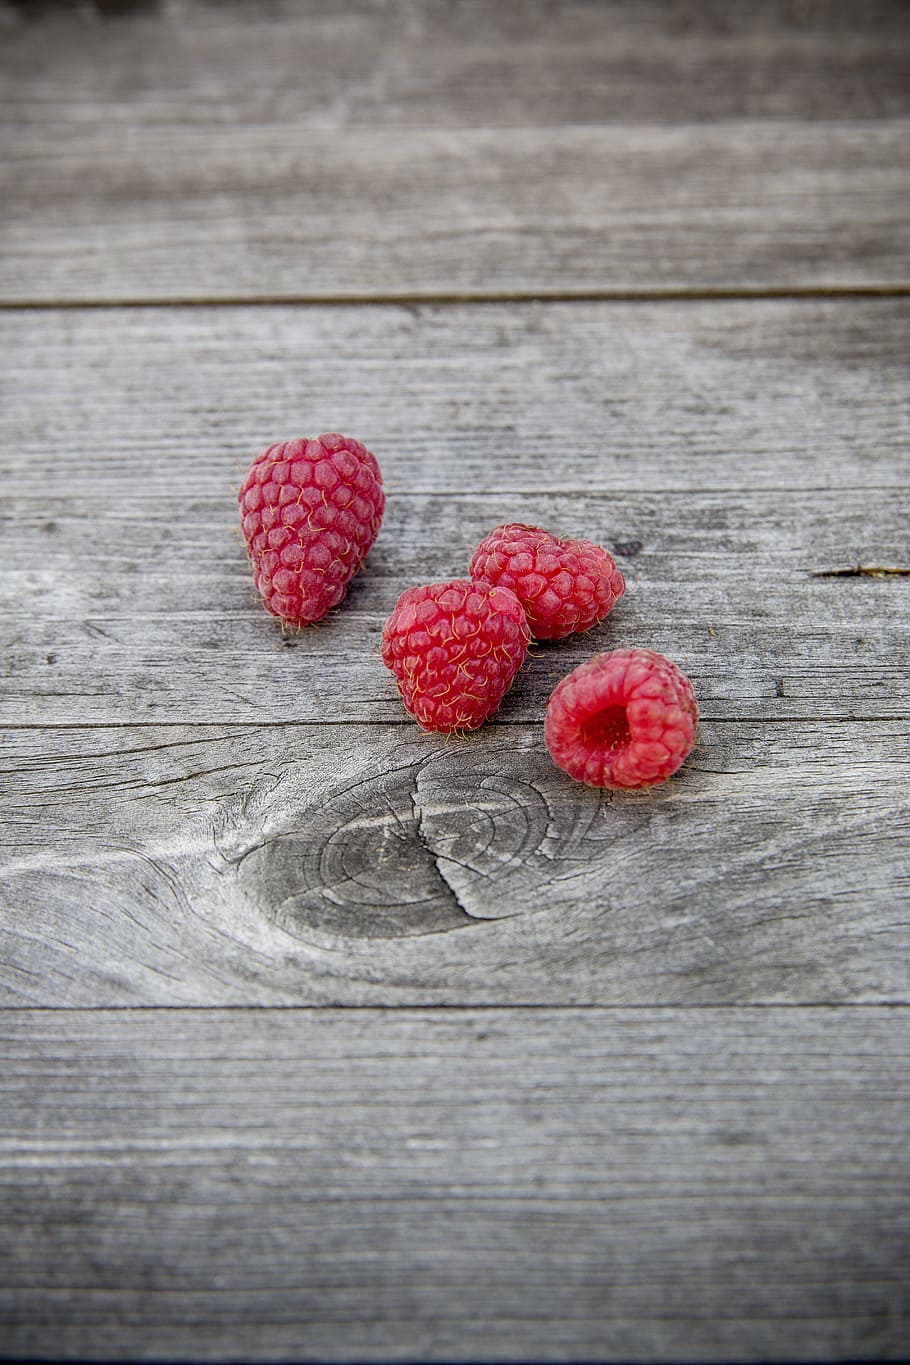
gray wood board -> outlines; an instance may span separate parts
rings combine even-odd
[[[3,496],[96,498],[99,515],[108,499],[155,497],[180,520],[196,496],[232,498],[252,456],[272,441],[332,429],[360,437],[378,454],[393,503],[397,492],[507,494],[759,490],[784,494],[801,489],[907,488],[908,476],[907,386],[910,379],[910,299],[881,299],[529,303],[437,306],[246,307],[17,310],[0,314],[0,463]]]
[[[32,126],[53,127],[105,118],[113,124],[229,126],[284,122],[317,127],[373,126],[560,125],[597,122],[708,120],[734,117],[869,118],[910,113],[906,68],[910,53],[910,22],[901,0],[866,0],[861,8],[831,0],[806,5],[776,0],[757,6],[741,0],[720,5],[653,0],[643,4],[497,0],[497,4],[420,2],[326,4],[313,0],[248,0],[217,5],[198,0],[105,0],[80,7],[9,0],[0,6],[3,42],[0,111]]]
[[[602,794],[568,780],[548,760],[540,726],[491,726],[466,741],[424,735],[413,726],[299,725],[18,730],[4,744],[1,1000],[8,1005],[438,1003],[734,1004],[740,1002],[909,1002],[910,725],[896,723],[702,723],[697,750],[674,781],[650,794]]]
[[[739,1010],[19,1012],[1,1014],[3,1139],[0,1145],[0,1315],[3,1358],[271,1360],[722,1360],[904,1358],[910,1348],[907,1124],[910,1093],[910,1022],[906,1009]]]
[[[910,119],[831,124],[743,123],[501,130],[305,130],[283,121],[261,126],[119,125],[106,119],[34,133],[21,130],[10,137],[0,173],[0,300],[20,302],[461,296],[631,291],[910,287],[910,232],[906,210],[910,167]]]

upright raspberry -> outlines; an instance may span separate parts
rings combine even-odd
[[[532,634],[537,639],[560,639],[572,633],[587,630],[605,617],[625,590],[624,578],[609,553],[602,547],[591,542],[555,537],[539,527],[516,524],[504,524],[497,527],[484,538],[474,552],[469,569],[471,576],[513,590],[525,608]]]
[[[579,666],[556,686],[549,700],[545,722],[545,741],[555,763],[575,779],[601,788],[647,788],[663,781],[677,770],[693,747],[699,711],[691,682],[668,658],[647,649],[622,649],[602,654]]]
[[[522,606],[510,590],[464,579],[411,588],[402,593],[382,633],[382,659],[395,676],[405,708],[424,730],[446,732],[477,729],[498,708],[526,655],[530,634]]]
[[[332,432],[313,439],[298,439],[272,445],[254,460],[238,494],[242,527],[257,587],[267,611],[287,622],[302,626],[319,620],[343,599],[349,582],[361,566],[378,533],[384,509],[382,478],[376,458],[358,441]]]

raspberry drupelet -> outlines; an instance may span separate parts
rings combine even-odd
[[[555,763],[576,780],[595,786],[621,789],[650,787],[664,781],[678,769],[693,748],[699,711],[691,682],[668,658],[647,649],[620,649],[594,658],[578,667],[557,685],[549,700],[545,722],[545,743]]]
[[[465,578],[410,588],[401,595],[382,632],[382,660],[395,676],[405,709],[424,730],[448,733],[477,729],[497,709],[526,656],[530,633],[523,608],[512,591]]]
[[[591,542],[555,537],[539,527],[520,524],[504,524],[495,528],[478,545],[470,562],[470,576],[512,589],[525,608],[532,634],[537,639],[560,639],[570,634],[587,630],[605,617],[625,590],[624,577],[605,548]]]
[[[360,568],[379,531],[385,504],[380,468],[373,454],[360,442],[333,432],[314,439],[297,439],[272,445],[255,459],[238,493],[241,522],[256,585],[266,609],[283,621],[299,626],[316,622],[343,600],[349,581]]]

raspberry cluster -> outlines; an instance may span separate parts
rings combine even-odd
[[[588,630],[606,617],[626,590],[623,576],[607,549],[590,541],[555,536],[540,527],[510,522],[493,528],[473,551],[467,576],[410,588],[401,595],[382,632],[382,660],[394,675],[404,707],[423,729],[446,734],[477,729],[497,710],[525,659],[531,639],[556,640]],[[378,534],[385,502],[379,463],[361,442],[329,432],[315,439],[299,439],[272,445],[254,460],[239,493],[241,523],[257,587],[268,612],[297,627],[318,621],[340,602]],[[693,747],[699,711],[691,682],[670,660],[648,649],[618,649],[583,663],[557,685],[547,705],[544,735],[551,757],[569,776],[594,786],[624,789],[653,787],[675,773]]]
[[[589,541],[555,537],[542,528],[515,523],[496,526],[476,547],[469,564],[470,579],[430,585],[405,592],[383,629],[383,660],[395,675],[404,706],[424,729],[447,732],[477,728],[497,709],[518,670],[530,639],[559,639],[591,628],[610,612],[625,590],[624,578],[606,549]],[[694,744],[697,707],[691,683],[672,662],[652,651],[639,649],[602,654],[568,675],[554,690],[546,710],[545,739],[553,760],[573,778],[599,787],[645,788],[663,781],[676,771]]]

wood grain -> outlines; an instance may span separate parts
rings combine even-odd
[[[675,291],[910,287],[910,234],[906,215],[910,119],[835,124],[739,123],[511,130],[345,130],[302,129],[289,124],[165,128],[103,121],[40,132],[16,131],[0,171],[0,193],[6,206],[0,228],[0,299],[10,302],[371,298]]]
[[[440,1003],[734,1004],[738,1002],[910,1002],[907,823],[910,812],[910,727],[904,722],[827,724],[702,723],[698,748],[677,780],[651,794],[604,795],[573,783],[552,767],[538,726],[492,726],[468,740],[449,742],[408,725],[116,728],[12,732],[7,739],[3,827],[1,998],[6,1005]]]
[[[561,126],[590,123],[707,121],[741,117],[809,119],[873,118],[910,114],[905,68],[910,52],[910,23],[901,0],[866,0],[861,9],[835,0],[698,3],[652,0],[630,5],[614,0],[592,4],[546,0],[497,0],[497,4],[353,0],[341,9],[312,0],[240,0],[214,5],[198,0],[103,0],[77,7],[27,0],[0,5],[4,53],[0,108],[34,128],[106,120],[116,125],[244,126],[280,122],[331,129],[354,126]]]
[[[790,491],[906,488],[908,481],[907,385],[910,301],[853,299],[621,303],[586,302],[470,306],[27,310],[0,314],[0,341],[7,361],[0,375],[0,471],[3,495],[42,499],[88,492],[101,512],[108,500],[157,498],[162,511],[189,487],[193,496],[231,499],[253,455],[273,440],[335,428],[361,437],[380,458],[392,501],[398,493],[588,493],[752,490],[779,493],[783,509]],[[181,516],[193,500],[180,496]]]
[[[893,1361],[910,1356],[908,1105],[910,1094],[910,535],[908,424],[910,11],[898,0],[706,4],[403,0],[0,2],[0,724],[0,1359]],[[514,518],[599,537],[618,553],[630,590],[610,621],[584,640],[538,650],[494,723],[467,742],[422,735],[404,716],[375,652],[381,621],[404,585],[463,571],[470,547],[494,522]],[[390,497],[385,528],[343,611],[317,630],[283,638],[255,601],[235,524],[234,491],[252,453],[269,440],[337,427],[363,437],[382,459]],[[569,782],[546,758],[540,722],[552,683],[596,648],[648,643],[677,659],[695,679],[703,713],[698,747],[676,780],[650,796],[600,794]]]
[[[4,1133],[0,1156],[2,1358],[387,1360],[627,1359],[632,1360],[901,1359],[908,1349],[908,1152],[897,1136],[908,1122],[908,1010],[697,1010],[16,1013],[0,1015]]]
[[[317,4],[122,4],[3,4],[0,104],[7,130],[2,168],[0,300],[26,302],[158,299],[300,298],[785,288],[875,288],[910,284],[906,214],[909,21],[897,0],[876,0],[859,14],[839,4],[682,6],[663,0],[642,5],[361,3],[336,11]]]

